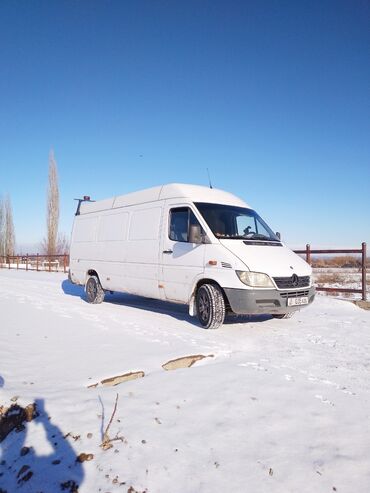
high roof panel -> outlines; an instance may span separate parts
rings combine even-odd
[[[163,185],[160,198],[176,198],[178,197],[187,198],[194,202],[200,202],[223,203],[233,205],[246,206],[246,203],[231,193],[221,190],[197,185],[179,184],[174,183],[174,184]]]
[[[231,193],[222,190],[196,185],[182,184],[172,183],[135,192],[95,202],[82,202],[80,212],[84,214],[103,210],[112,209],[159,200],[174,199],[187,199],[193,202],[201,202],[220,203],[224,204],[248,207],[246,203]]]

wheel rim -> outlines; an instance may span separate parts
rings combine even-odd
[[[95,299],[97,292],[97,287],[95,281],[91,280],[90,280],[87,285],[87,292],[89,299]]]
[[[199,293],[198,304],[198,309],[200,317],[202,321],[207,322],[209,318],[210,310],[210,302],[209,298],[206,293],[202,292]]]

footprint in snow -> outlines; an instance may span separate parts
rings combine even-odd
[[[322,403],[327,404],[333,406],[334,406],[334,403],[327,399],[322,396],[322,395],[317,394],[316,393],[315,398],[319,399]]]
[[[245,362],[247,363],[242,363],[238,364],[238,366],[245,367],[250,367],[255,370],[260,371],[268,371],[267,368],[266,368],[262,366],[258,363],[254,362]]]

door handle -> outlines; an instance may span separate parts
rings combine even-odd
[[[172,254],[173,252],[173,250],[169,249],[167,250],[165,250],[161,253],[168,254]]]

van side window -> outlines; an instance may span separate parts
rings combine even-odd
[[[172,241],[198,243],[202,243],[202,234],[204,234],[202,227],[192,211],[186,207],[176,208],[170,210],[169,237]]]

